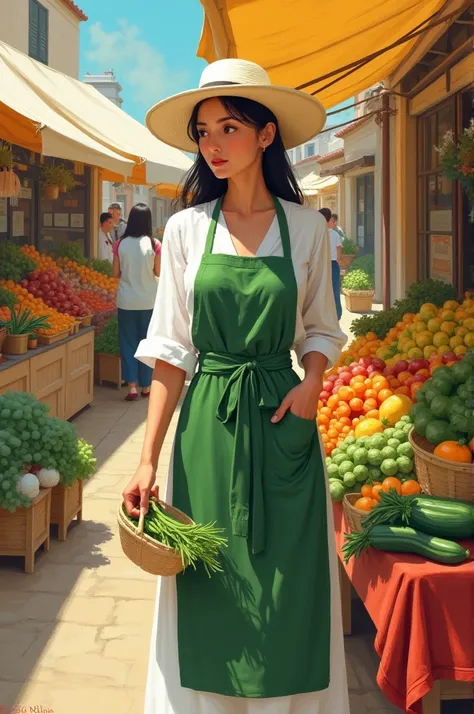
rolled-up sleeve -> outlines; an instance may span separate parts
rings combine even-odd
[[[328,360],[328,370],[338,360],[347,337],[342,331],[338,322],[332,284],[330,253],[330,243],[326,225],[317,226],[315,235],[313,248],[308,267],[308,273],[306,291],[302,309],[302,318],[306,336],[304,340],[297,345],[295,349],[300,365],[305,354],[314,351],[324,354]]]
[[[167,362],[185,371],[189,380],[194,374],[197,361],[197,353],[190,340],[190,316],[186,306],[186,297],[184,283],[184,275],[186,267],[179,226],[173,216],[168,222],[164,233],[161,256],[161,269],[156,300],[146,339],[141,341],[135,354],[137,359],[153,368],[157,359]]]

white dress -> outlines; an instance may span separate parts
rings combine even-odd
[[[151,642],[145,706],[145,714],[350,714],[346,675],[339,586],[331,501],[327,489],[328,532],[331,584],[331,630],[330,685],[324,691],[285,697],[258,699],[231,697],[192,690],[181,686],[178,654],[176,578],[159,578]],[[153,368],[156,358],[186,370],[188,380],[193,377],[197,363],[197,355],[191,336],[195,278],[204,249],[208,228],[215,201],[180,212],[169,219],[164,236],[159,289],[147,337],[139,346],[135,356]],[[330,246],[326,221],[319,212],[281,200],[287,217],[290,233],[293,265],[298,286],[298,306],[294,347],[299,360],[309,351],[319,351],[327,356],[330,364],[336,361],[346,340],[338,325],[331,281]],[[257,256],[283,256],[278,224],[276,217],[258,250]],[[237,255],[221,212],[216,232],[213,252]],[[171,459],[164,500],[171,503],[173,491],[173,472]]]

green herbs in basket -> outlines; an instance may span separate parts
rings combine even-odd
[[[120,355],[118,331],[118,320],[117,316],[113,316],[108,320],[100,334],[96,337],[94,347],[95,352],[113,355]]]
[[[184,524],[175,519],[172,515],[165,511],[157,501],[150,499],[148,512],[145,517],[144,530],[146,534],[160,543],[176,551],[180,555],[184,569],[191,565],[195,570],[197,565],[201,561],[208,575],[211,576],[213,572],[222,572],[222,568],[218,560],[219,553],[227,544],[227,539],[221,536],[223,529],[216,528],[214,523],[206,524]],[[130,518],[132,522],[136,524],[136,519]]]

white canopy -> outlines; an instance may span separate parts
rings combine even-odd
[[[316,196],[323,189],[337,184],[339,180],[337,176],[321,177],[312,172],[298,182],[304,194],[308,196]]]

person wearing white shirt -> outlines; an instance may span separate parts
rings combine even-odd
[[[111,233],[113,229],[113,219],[110,213],[105,212],[100,215],[99,244],[99,258],[102,260],[106,260],[112,263],[113,257],[112,247],[113,245],[113,239]]]
[[[342,239],[340,235],[335,229],[336,222],[334,216],[328,208],[323,208],[318,211],[323,215],[327,222],[329,231],[331,262],[331,269],[332,285],[338,321],[342,315],[342,307],[340,293],[340,263],[342,255]]]

